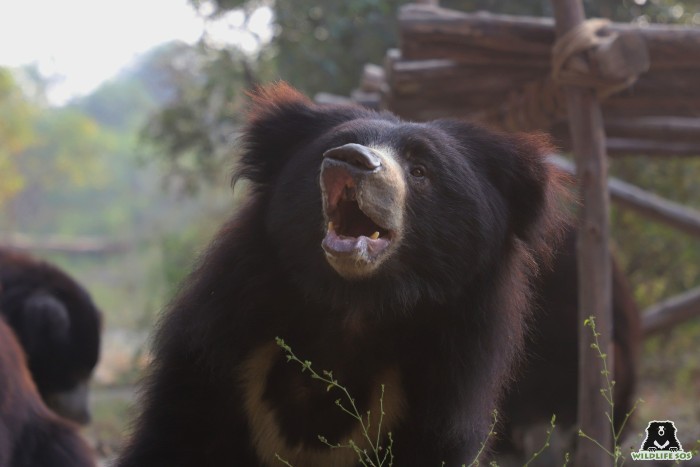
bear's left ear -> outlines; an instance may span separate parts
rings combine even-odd
[[[244,148],[236,178],[246,178],[257,184],[266,184],[277,174],[288,158],[303,144],[317,137],[337,125],[359,117],[366,112],[358,107],[344,106],[320,106],[284,82],[273,84],[259,87],[250,93],[251,105],[248,115],[248,122],[243,132],[242,140]]]
[[[489,179],[505,199],[509,210],[510,229],[516,237],[524,241],[530,249],[537,253],[544,259],[551,253],[552,245],[556,245],[569,221],[572,196],[571,188],[572,178],[546,159],[555,152],[547,134],[502,134],[486,131],[477,137],[476,149],[481,153],[480,159],[487,171]]]

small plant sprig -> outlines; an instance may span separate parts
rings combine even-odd
[[[492,413],[493,422],[490,426],[489,431],[485,440],[481,442],[480,448],[471,463],[467,464],[462,464],[461,467],[475,467],[480,465],[480,459],[488,443],[489,439],[497,434],[495,428],[497,424],[498,418],[498,412],[495,408]],[[496,461],[492,461],[488,464],[493,467],[497,467]],[[444,461],[441,463],[441,467],[447,467]]]
[[[623,465],[626,459],[622,452],[620,442],[621,434],[631,415],[636,411],[639,403],[643,402],[640,398],[635,402],[631,410],[626,414],[624,419],[620,426],[619,430],[615,430],[614,419],[614,410],[615,406],[613,397],[614,391],[615,381],[611,379],[611,373],[607,366],[607,354],[603,353],[599,341],[600,333],[596,331],[595,316],[590,316],[584,322],[584,326],[590,327],[593,337],[593,342],[590,347],[598,353],[603,365],[601,372],[605,377],[606,387],[600,389],[600,392],[610,407],[610,411],[605,413],[608,420],[611,426],[613,435],[613,450],[612,452],[604,446],[598,441],[579,429],[578,436],[587,439],[595,444],[608,454],[613,460],[613,464],[615,467]]]
[[[288,467],[295,467],[285,459],[284,459],[277,453],[275,453],[275,458],[280,462],[283,464]]]
[[[480,465],[480,459],[490,439],[497,434],[495,428],[497,424],[498,418],[498,412],[495,408],[492,413],[492,418],[493,420],[488,432],[486,439],[481,442],[480,448],[472,461],[467,467],[475,467]],[[461,467],[465,467],[464,465]]]
[[[525,463],[523,467],[527,467],[549,447],[552,434],[556,426],[556,416],[557,415],[553,414],[550,423],[550,428],[546,432],[547,436],[546,437],[545,442],[541,448],[537,451],[533,453],[529,460]],[[565,459],[565,466],[569,459]]]
[[[696,455],[700,454],[700,439],[697,439],[694,447],[691,451],[693,455],[694,456],[698,456]]]
[[[313,369],[310,361],[302,360],[295,355],[291,348],[283,339],[276,337],[275,341],[286,353],[287,362],[293,361],[299,364],[302,372],[308,371],[311,378],[327,384],[326,388],[327,392],[334,388],[338,389],[344,394],[345,404],[340,398],[334,402],[341,410],[359,422],[361,427],[363,437],[369,446],[369,450],[361,447],[352,438],[346,443],[331,443],[324,437],[319,435],[318,439],[329,448],[336,449],[350,449],[354,451],[362,467],[392,467],[394,459],[392,449],[393,443],[392,432],[387,433],[388,442],[386,448],[381,444],[382,436],[382,424],[385,416],[383,400],[384,396],[384,384],[381,385],[381,392],[379,400],[380,406],[380,413],[377,424],[376,438],[370,433],[371,425],[371,416],[370,411],[366,411],[366,417],[361,415],[355,403],[355,399],[351,396],[347,388],[339,383],[333,376],[332,371],[323,370],[321,375]],[[288,467],[293,467],[289,462],[283,459],[276,453],[276,458]]]

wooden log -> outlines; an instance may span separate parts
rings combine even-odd
[[[700,317],[700,287],[699,287],[676,296],[672,297],[652,306],[643,313],[642,328],[645,337],[649,337],[668,330],[677,325],[693,318]]]
[[[387,50],[384,59],[383,67],[385,76],[385,81],[389,84],[393,78],[393,69],[396,62],[402,59],[402,54],[400,49],[393,48]],[[383,108],[390,109],[389,104],[394,101],[393,92],[388,84],[387,86],[383,87],[381,92],[382,100],[381,107]]]
[[[645,96],[672,97],[674,98],[692,96],[696,98],[700,95],[700,86],[698,86],[700,70],[694,69],[678,69],[674,70],[656,70],[647,72],[641,75],[637,81],[626,90],[621,91],[617,96],[634,96],[638,95]]]
[[[506,90],[514,90],[527,83],[546,79],[547,75],[531,69],[524,69],[511,65],[491,65],[487,67],[468,65],[450,60],[436,59],[437,60],[399,61],[393,64],[392,78],[388,83],[393,87],[401,88],[396,90],[412,93],[412,89],[420,87],[434,94],[450,95],[455,90],[462,92],[476,92],[485,87]],[[685,111],[700,116],[700,110],[697,106],[700,101],[700,88],[697,84],[699,72],[679,72],[675,73],[657,72],[644,74],[629,88],[612,95],[606,102],[622,102],[639,101],[641,106],[668,101],[666,107],[670,109],[686,109]],[[450,85],[438,86],[442,82]]]
[[[700,143],[676,142],[669,142],[662,140],[648,140],[628,138],[613,138],[611,137],[606,139],[606,147],[608,155],[612,157],[631,156],[638,156],[640,155],[662,157],[676,156],[687,157],[695,157],[700,155]],[[571,151],[571,143],[570,138],[555,138],[555,144],[564,151]]]
[[[399,17],[400,42],[405,59],[413,60],[443,58],[470,63],[507,63],[536,68],[549,69],[550,52],[555,38],[553,21],[548,18],[519,17],[486,13],[466,13],[424,5],[409,5],[400,8]],[[637,26],[613,23],[609,29],[620,34],[632,30],[639,31],[646,42],[651,62],[651,70],[662,69],[700,69],[700,29],[691,27],[664,25]]]
[[[700,118],[662,117],[646,117],[644,118],[606,118],[605,122],[606,134],[612,139],[618,140],[620,146],[634,147],[636,145],[641,148],[648,144],[661,145],[661,147],[647,146],[648,150],[656,154],[665,144],[671,147],[678,145],[677,149],[673,150],[668,154],[700,155],[696,148],[700,143]],[[560,140],[564,141],[568,139],[568,128],[563,122],[552,127],[551,133]]]
[[[431,92],[411,94],[396,92],[389,85],[389,91],[383,94],[391,95],[391,99],[387,99],[387,108],[408,119],[424,120],[428,114],[434,118],[448,117],[476,119],[495,126],[502,126],[507,114],[515,112],[514,108],[505,106],[503,102],[505,96],[509,95],[509,90],[503,89],[500,93],[495,90],[490,92],[487,85],[482,92],[461,92],[447,93],[435,91]],[[612,98],[603,103],[603,111],[606,119],[633,119],[641,117],[648,118],[667,118],[675,116],[689,120],[696,118],[700,107],[700,99],[688,102],[660,99],[618,99]],[[683,132],[683,138],[692,142],[700,140],[700,134],[682,129],[675,133]],[[516,128],[522,131],[529,131],[537,129],[545,131],[553,131],[545,125],[532,128]],[[679,143],[679,154],[693,155],[692,147],[683,148]],[[660,144],[666,144],[663,136],[649,138],[654,139]],[[557,128],[557,124],[563,124],[563,120],[554,119],[550,124]],[[644,136],[641,126],[635,135]],[[423,89],[423,85],[416,85],[415,89]],[[662,134],[664,130],[659,129],[657,133]],[[675,141],[682,143],[680,139]]]
[[[666,224],[696,238],[700,238],[700,212],[675,202],[666,199],[621,180],[612,177],[607,180],[611,200],[622,207],[631,210],[648,219]],[[563,157],[554,155],[549,157],[555,165],[572,174],[576,174],[576,168],[574,164]]]
[[[382,104],[385,108],[390,110],[397,115],[408,120],[417,121],[426,121],[443,118],[456,118],[477,121],[482,121],[477,117],[471,118],[470,114],[466,114],[464,107],[444,108],[432,106],[416,106],[411,104],[407,104],[404,100],[395,98],[389,94],[383,94],[382,99]]]
[[[484,111],[489,116],[488,123],[529,131],[535,129],[546,130],[565,116],[565,99],[553,99],[553,95],[558,94],[552,84],[547,85],[537,83],[541,79],[544,84],[547,78],[532,69],[518,69],[511,66],[499,66],[486,67],[470,65],[442,59],[436,60],[407,61],[396,59],[391,61],[387,74],[387,85],[393,98],[391,109],[397,111],[399,106],[411,118],[425,114],[441,116],[439,110],[443,110],[445,115],[461,115],[471,117],[474,112]],[[696,73],[679,73],[670,82],[674,90],[664,87],[664,79],[672,77],[666,72],[644,74],[632,88],[612,96],[603,103],[603,110],[606,118],[634,118],[646,116],[667,116],[700,117],[700,86],[695,85]],[[548,109],[551,102],[561,109],[546,113],[555,119],[531,118],[527,114],[533,109]],[[525,99],[521,97],[526,88],[525,95],[539,89],[535,96]],[[526,123],[524,127],[509,127],[516,122]],[[524,118],[511,118],[524,112]],[[456,107],[464,108],[461,112]]]
[[[621,95],[609,98],[602,104],[605,114],[611,118],[630,117],[676,116],[681,117],[700,117],[700,96],[683,98],[684,97],[649,97],[640,95],[628,96]]]
[[[360,85],[360,90],[364,92],[381,92],[383,86],[385,86],[385,75],[383,67],[375,64],[368,63],[364,65]]]
[[[579,358],[578,423],[580,430],[599,442],[608,452],[612,452],[612,432],[611,425],[604,414],[611,411],[605,398],[601,397],[600,390],[608,387],[607,375],[603,374],[603,364],[597,352],[591,349],[592,333],[583,323],[590,315],[595,318],[600,352],[607,355],[607,370],[613,372],[614,359],[612,341],[612,274],[609,256],[609,200],[607,188],[607,162],[604,126],[601,108],[592,89],[566,86],[564,90],[577,168],[577,175],[582,203],[580,210],[580,223],[577,248],[579,280]],[[585,17],[580,0],[551,0],[555,18],[556,33],[559,38],[584,22]],[[573,464],[580,466],[602,466],[612,465],[612,460],[605,451],[589,441],[579,438]]]
[[[385,107],[400,116],[407,119],[421,121],[438,118],[462,118],[470,120],[478,120],[478,114],[475,109],[484,108],[487,102],[493,101],[492,97],[486,94],[481,96],[477,95],[455,96],[451,100],[444,98],[428,100],[418,97],[411,99],[407,99],[402,96],[398,96],[391,93],[387,93],[383,95]]]
[[[693,157],[700,156],[700,133],[692,135],[680,131],[663,133],[654,134],[652,130],[648,136],[643,133],[643,126],[629,128],[629,133],[636,135],[631,137],[618,137],[616,132],[606,124],[606,134],[610,135],[606,140],[606,147],[609,156],[636,156],[640,155],[666,157],[671,156]],[[566,128],[559,124],[551,131],[556,146],[565,151],[570,151],[572,147],[571,139]],[[685,141],[683,139],[690,139],[691,137],[696,139]],[[678,134],[678,139],[674,136]]]
[[[700,213],[681,204],[670,201],[625,182],[617,179],[609,180],[610,193],[616,203],[650,219],[662,222],[695,237],[700,238]]]
[[[621,33],[626,31],[635,30],[639,31],[647,43],[651,64],[650,70],[690,70],[700,68],[700,28],[690,26],[676,25],[652,24],[641,27],[629,24],[613,23],[610,30]]]
[[[69,238],[57,236],[50,236],[38,238],[20,234],[7,234],[0,237],[0,243],[4,247],[16,250],[29,252],[42,251],[53,252],[67,254],[90,254],[95,255],[116,254],[120,254],[128,251],[131,247],[128,243],[124,242],[95,237],[73,237]]]
[[[519,17],[503,15],[494,15],[482,12],[470,14],[429,6],[408,4],[399,9],[400,44],[405,59],[458,58],[467,62],[496,60],[502,54],[513,60],[527,62],[532,66],[550,69],[549,57],[554,38],[553,24],[550,19],[541,19],[527,18],[533,21],[522,21]],[[492,52],[490,57],[484,52]]]
[[[366,92],[358,89],[351,92],[351,98],[352,102],[371,109],[379,110],[381,106],[381,94],[378,92]]]
[[[489,81],[495,76],[500,78],[506,88],[512,88],[524,82],[545,79],[548,75],[548,70],[539,70],[510,63],[506,64],[490,63],[486,65],[464,63],[448,59],[416,60],[399,60],[392,61],[393,82],[400,80],[407,83],[429,84],[439,80],[452,80],[454,85],[459,86],[459,79],[466,81],[462,87],[481,81]],[[697,101],[700,96],[700,86],[698,86],[698,70],[680,70],[676,71],[659,70],[642,74],[636,82],[626,90],[620,91],[615,95],[623,98],[643,96],[649,98],[693,98]],[[372,78],[365,74],[363,82],[371,79],[377,81],[370,86],[380,91],[384,78],[378,75],[377,70]],[[443,87],[436,90],[446,93],[451,91],[453,87]]]
[[[690,156],[688,157],[700,156],[700,142],[679,142],[671,140],[662,139],[656,140],[648,140],[633,138],[608,138],[606,144],[609,153],[614,156],[637,155],[660,156]]]
[[[413,95],[448,98],[457,94],[481,94],[485,92],[493,94],[492,99],[500,99],[514,88],[539,78],[541,74],[530,69],[521,69],[511,66],[503,66],[477,67],[459,64],[449,60],[428,60],[426,61],[398,61],[393,64],[391,80],[387,83],[395,94],[409,96]]]
[[[671,142],[700,142],[700,118],[660,117],[649,117],[645,118],[623,119],[606,119],[606,133],[612,136],[626,138],[639,138],[656,139]]]
[[[350,98],[330,93],[322,92],[318,92],[314,97],[314,101],[319,104],[326,105],[350,105],[354,102]]]

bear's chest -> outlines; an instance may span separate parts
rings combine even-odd
[[[396,427],[404,412],[404,397],[398,369],[389,367],[364,371],[357,365],[342,365],[333,376],[349,393],[337,387],[329,388],[329,384],[315,378],[297,362],[287,360],[281,349],[272,342],[256,348],[243,363],[240,374],[244,406],[252,443],[261,462],[270,466],[278,464],[277,455],[293,465],[315,465],[352,466],[358,463],[357,454],[350,448],[331,449],[318,438],[323,437],[331,444],[348,445],[350,441],[363,449],[371,450],[369,439],[386,449],[388,433]],[[323,366],[312,364],[312,368],[325,378]]]

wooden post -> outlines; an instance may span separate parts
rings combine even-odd
[[[614,360],[611,343],[612,328],[611,309],[611,263],[609,259],[609,201],[607,187],[607,158],[604,125],[600,105],[593,90],[589,88],[567,86],[565,90],[568,118],[572,137],[582,204],[580,211],[580,231],[578,239],[579,295],[579,373],[578,422],[580,429],[612,452],[612,428],[605,414],[612,410],[599,391],[607,388],[605,376],[601,373],[603,366],[599,355],[591,349],[592,335],[590,329],[583,326],[584,320],[590,315],[595,316],[601,351],[607,355],[607,366],[612,372]],[[555,18],[555,28],[558,38],[586,20],[580,0],[551,0]],[[613,460],[604,450],[587,440],[579,437],[573,464],[580,467],[612,465]]]

